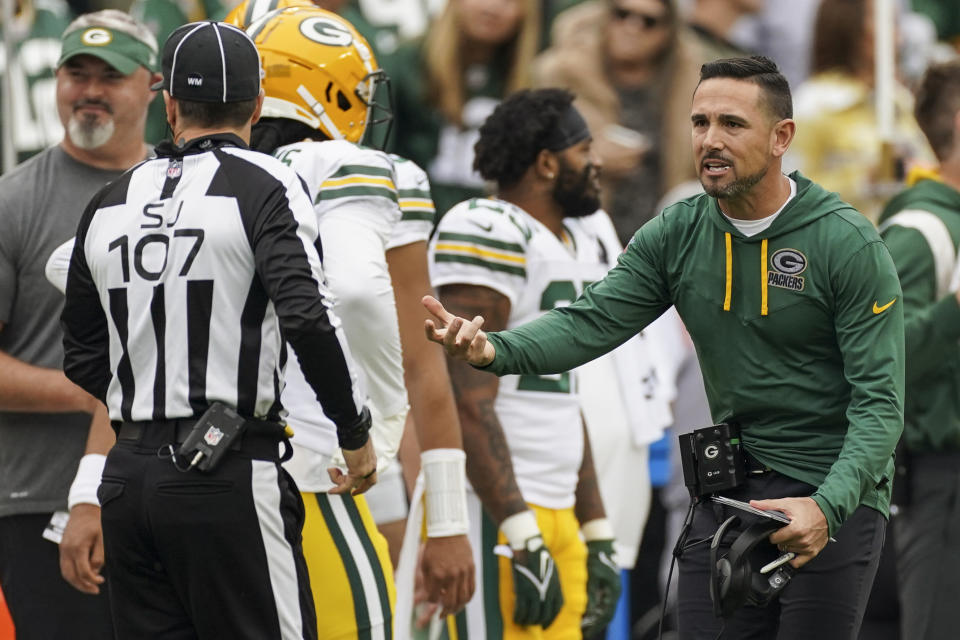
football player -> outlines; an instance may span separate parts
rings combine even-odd
[[[620,588],[613,550],[613,534],[600,498],[589,443],[584,433],[575,372],[497,377],[459,361],[449,362],[467,454],[471,542],[481,553],[483,582],[457,623],[472,638],[581,638],[581,623],[596,634],[611,618]],[[475,198],[456,205],[442,218],[431,246],[431,276],[444,306],[455,315],[471,318],[482,315],[489,330],[505,329],[525,323],[552,308],[573,302],[588,283],[601,278],[608,268],[596,233],[576,220],[599,210],[599,164],[585,123],[572,104],[573,94],[557,89],[518,92],[501,103],[480,129],[474,166],[485,179],[496,183],[498,198]]]
[[[434,219],[426,175],[415,165],[358,144],[378,112],[373,97],[383,76],[366,41],[344,18],[314,7],[291,6],[260,15],[241,6],[250,22],[246,27],[263,57],[265,99],[261,119],[254,129],[252,146],[280,158],[302,176],[315,203],[326,273],[352,351],[362,369],[376,413],[374,436],[381,467],[395,455],[403,427],[408,393],[420,446],[425,480],[426,538],[421,565],[429,601],[441,604],[445,613],[456,611],[468,601],[474,589],[473,560],[466,537],[464,459],[457,416],[442,351],[424,346],[420,332],[425,315],[419,299],[430,290],[425,245]],[[308,504],[303,543],[312,578],[321,638],[391,637],[394,589],[389,558],[362,497],[326,493],[333,484],[322,474],[337,454],[334,432],[309,391],[293,374],[281,399],[289,409],[296,450],[289,466]]]

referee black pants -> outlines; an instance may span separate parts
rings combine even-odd
[[[280,465],[276,447],[243,447],[238,451],[228,451],[214,472],[179,471],[169,458],[159,458],[157,449],[176,440],[173,421],[163,429],[145,429],[139,441],[119,440],[107,457],[99,494],[104,537],[107,577],[116,635],[119,640],[159,638],[166,640],[210,639],[299,640],[316,638],[315,613],[300,538],[304,515],[303,504],[294,482]]]
[[[742,516],[739,532],[754,521],[754,517],[737,509],[708,503],[697,505],[687,544],[705,539],[709,540],[685,550],[679,562],[678,615],[680,640],[856,640],[878,566],[885,533],[886,519],[875,509],[859,506],[835,534],[836,542],[828,542],[820,554],[801,568],[775,601],[765,608],[746,606],[739,608],[730,619],[724,621],[715,617],[709,592],[710,570],[710,539],[724,519],[732,515]],[[742,500],[810,496],[816,490],[812,486],[771,471],[758,476],[748,476],[747,481],[737,488],[722,492],[727,497]],[[750,557],[754,572],[780,554],[774,545],[760,544]],[[728,549],[737,536],[727,533],[722,549]]]

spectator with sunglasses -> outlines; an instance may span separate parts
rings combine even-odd
[[[603,203],[613,220],[622,243],[627,244],[635,230],[656,214],[656,201],[678,184],[696,179],[689,149],[688,103],[698,79],[698,69],[705,58],[692,35],[682,24],[673,0],[594,0],[578,5],[558,17],[553,27],[552,46],[535,61],[534,82],[537,86],[570,88],[578,97],[576,103],[594,135],[594,147],[603,161]]]

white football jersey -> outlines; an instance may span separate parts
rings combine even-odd
[[[520,208],[500,200],[477,198],[455,205],[441,220],[430,250],[431,281],[435,287],[451,284],[468,284],[488,287],[506,296],[512,303],[507,328],[527,323],[553,308],[569,304],[581,294],[585,285],[602,277],[607,269],[603,246],[580,225],[566,224],[563,240]],[[505,434],[518,484],[526,501],[548,508],[559,509],[572,507],[583,453],[583,435],[575,372],[553,375],[508,375],[501,377],[495,408]]]
[[[378,426],[397,423],[389,418],[403,415],[407,406],[395,303],[384,252],[401,219],[394,162],[384,153],[344,141],[296,142],[276,150],[275,156],[293,168],[305,180],[317,217],[324,269],[337,312],[341,318],[375,416],[373,435],[378,457],[385,461],[394,456],[400,435],[384,437]],[[304,380],[295,356],[291,352],[281,401],[289,412],[288,421],[294,430],[295,460],[288,467],[302,490],[320,491],[331,487],[322,466],[339,450],[335,427],[320,410],[315,395]],[[310,458],[322,462],[307,464]]]
[[[399,205],[402,214],[400,222],[395,226],[394,231],[387,245],[387,250],[420,241],[427,241],[433,228],[435,216],[435,209],[430,190],[429,180],[426,172],[415,163],[392,153],[390,157],[394,164]]]

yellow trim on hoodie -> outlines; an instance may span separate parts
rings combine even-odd
[[[768,238],[763,238],[761,244],[761,316],[764,316],[768,315],[768,294],[767,271],[766,262],[767,264]]]
[[[723,307],[724,311],[729,311],[731,307],[732,283],[732,241],[730,232],[725,232],[726,265],[725,272],[725,294]]]

